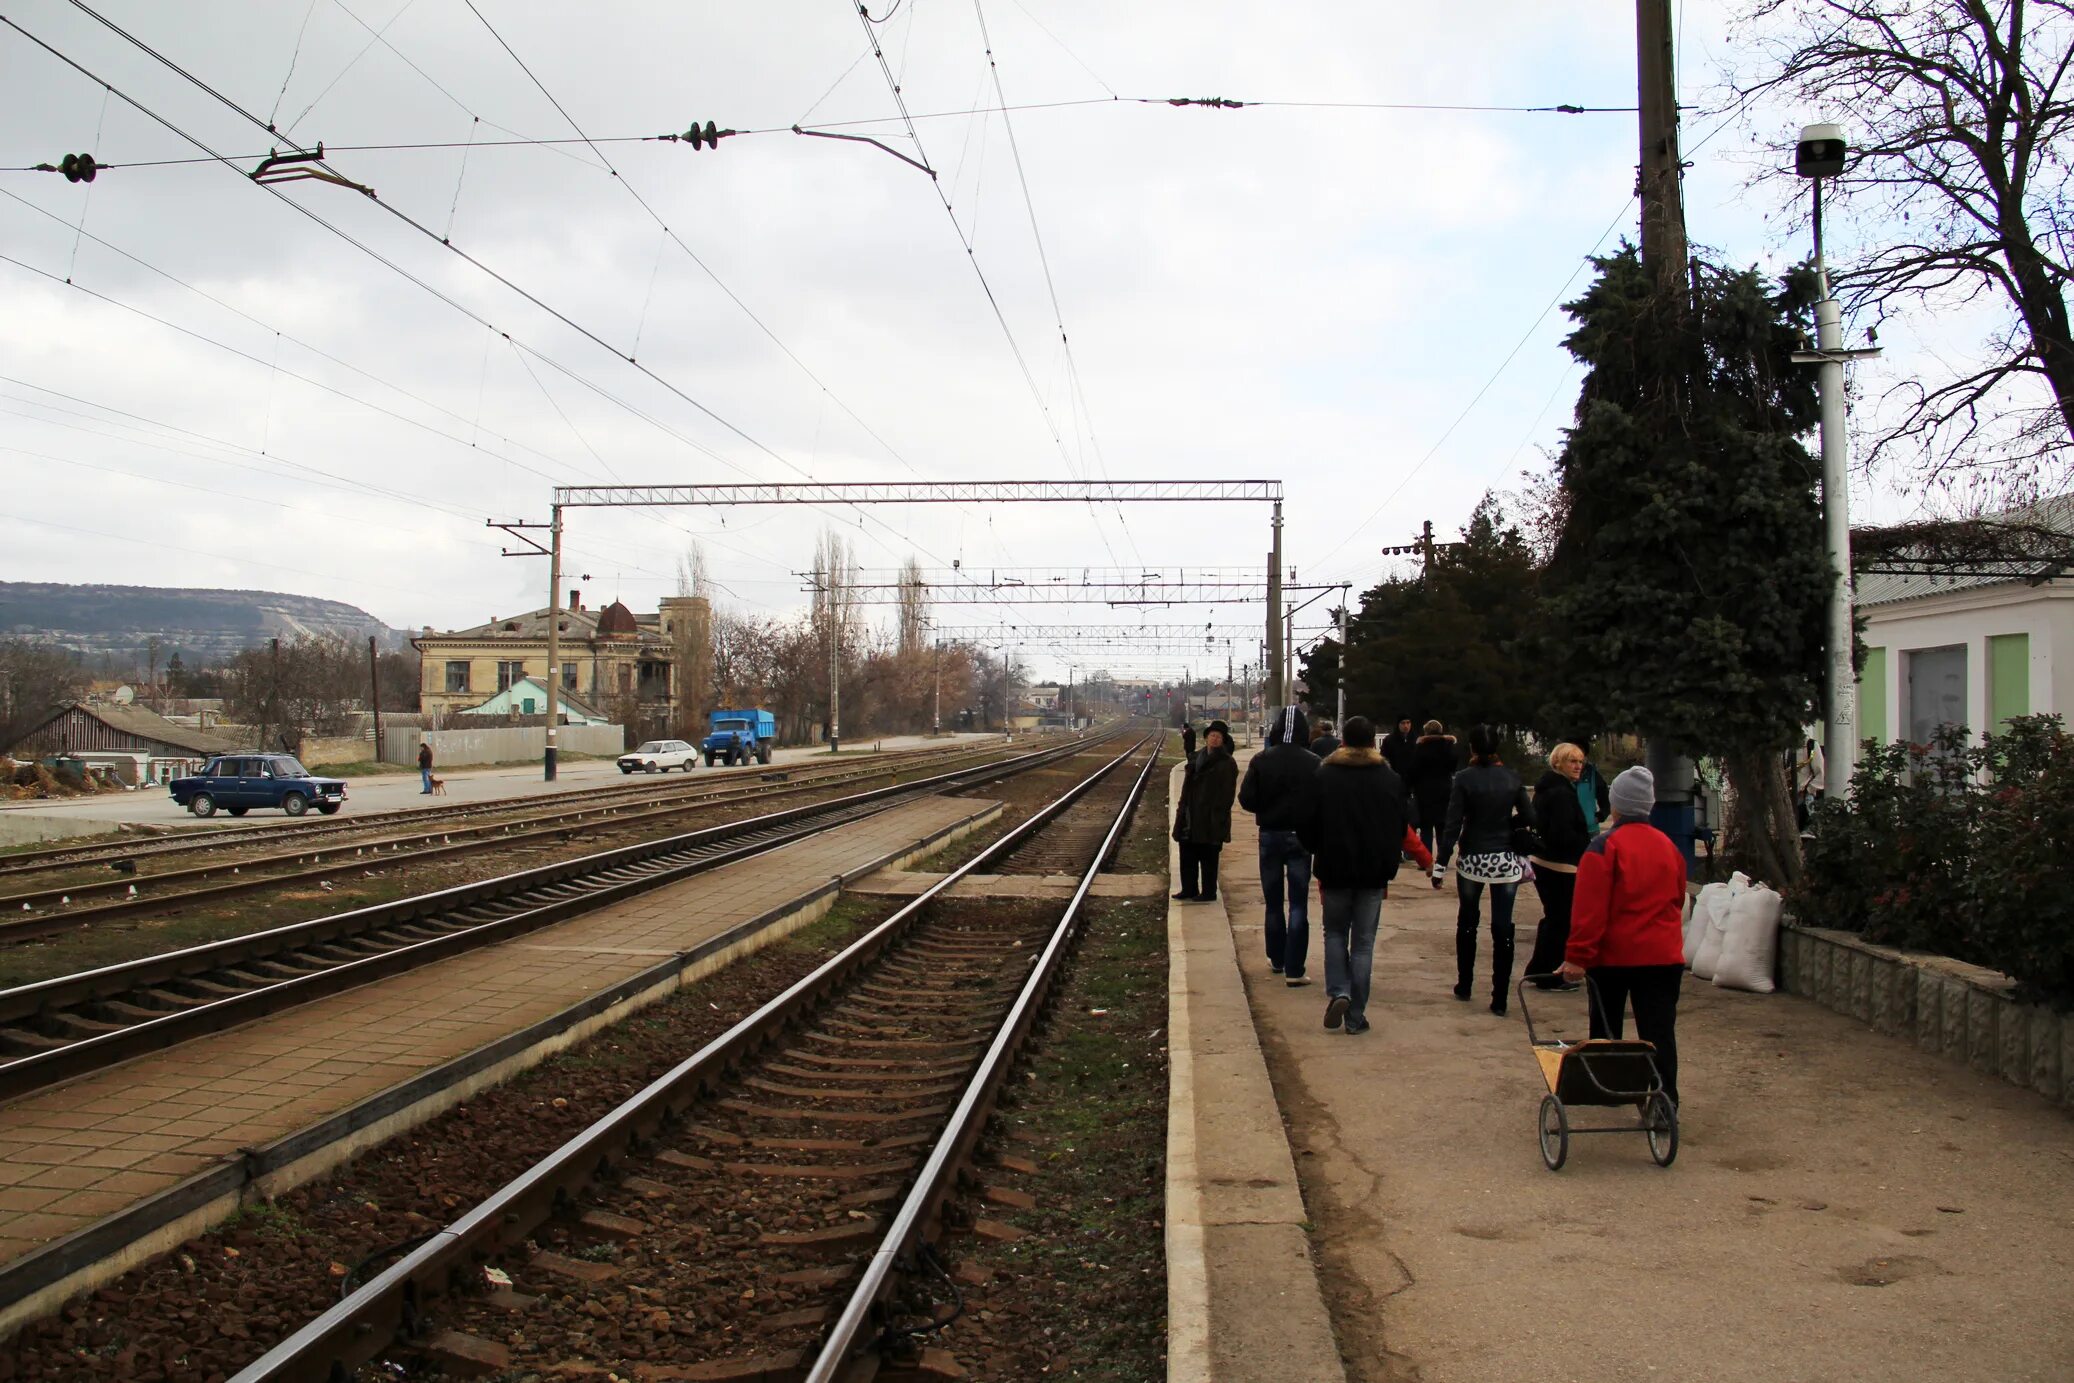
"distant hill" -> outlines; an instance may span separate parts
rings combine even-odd
[[[145,649],[155,636],[167,657],[177,650],[189,666],[216,660],[274,637],[290,639],[302,634],[376,635],[384,648],[400,648],[406,636],[357,607],[341,602],[279,592],[0,581],[0,633],[46,639],[87,654],[127,654]]]

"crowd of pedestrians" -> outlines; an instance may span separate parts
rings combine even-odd
[[[1547,770],[1530,791],[1503,759],[1502,741],[1492,726],[1476,725],[1467,734],[1468,763],[1458,766],[1458,740],[1439,721],[1402,718],[1383,736],[1366,716],[1311,727],[1301,707],[1277,709],[1262,748],[1239,775],[1229,725],[1210,721],[1197,748],[1193,726],[1184,729],[1185,770],[1173,831],[1182,862],[1177,901],[1214,900],[1234,803],[1256,817],[1267,966],[1291,988],[1310,985],[1310,885],[1317,884],[1325,992],[1324,1027],[1358,1035],[1370,1030],[1376,942],[1383,907],[1402,863],[1412,860],[1438,891],[1452,868],[1457,898],[1455,999],[1473,998],[1482,932],[1489,923],[1491,1013],[1506,1015],[1515,966],[1513,910],[1520,885],[1532,881],[1543,911],[1524,979],[1541,989],[1593,988],[1591,1035],[1621,1037],[1631,1007],[1639,1038],[1655,1043],[1667,1092],[1677,1101],[1675,1015],[1683,971],[1684,858],[1670,838],[1648,823],[1656,792],[1648,770],[1631,767],[1608,785],[1582,742],[1560,742],[1549,753]]]

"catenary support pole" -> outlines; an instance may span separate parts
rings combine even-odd
[[[1283,534],[1282,504],[1278,500],[1273,503],[1272,536],[1269,560],[1266,629],[1267,640],[1268,700],[1273,705],[1281,705],[1283,700],[1282,542]]]
[[[384,756],[384,739],[381,722],[379,668],[376,636],[369,636],[368,643],[370,678],[370,706],[372,714],[376,761],[380,762]]]
[[[551,507],[547,625],[547,668],[545,698],[546,715],[543,766],[544,781],[555,781],[558,774],[557,726],[559,718],[560,666],[560,592],[563,521],[562,506],[556,504]]]
[[[1348,650],[1347,641],[1347,602],[1344,596],[1337,617],[1338,635],[1338,668],[1336,678],[1335,733],[1343,736],[1346,714],[1346,697],[1345,688]]]

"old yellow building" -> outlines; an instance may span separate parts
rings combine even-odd
[[[638,615],[617,600],[598,610],[584,608],[580,590],[570,590],[567,605],[557,612],[562,687],[640,736],[674,734],[679,714],[677,664],[681,651],[710,637],[710,607],[702,597],[664,597],[656,614]],[[547,610],[543,608],[440,634],[428,628],[411,642],[421,654],[420,710],[427,716],[442,717],[481,705],[524,677],[547,677]]]

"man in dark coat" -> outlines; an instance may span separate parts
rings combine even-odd
[[[1222,720],[1212,720],[1204,733],[1204,747],[1195,755],[1186,774],[1173,837],[1180,845],[1181,887],[1172,897],[1182,901],[1214,901],[1217,896],[1218,859],[1223,844],[1230,840],[1231,810],[1238,778],[1228,725]]]
[[[1429,720],[1412,748],[1409,774],[1403,777],[1412,795],[1418,836],[1429,849],[1436,847],[1444,824],[1452,779],[1457,767],[1455,736],[1447,734],[1439,720]]]
[[[1196,752],[1196,733],[1192,723],[1184,723],[1181,732],[1184,762],[1192,761]]]
[[[1381,740],[1380,749],[1383,757],[1400,779],[1409,786],[1411,781],[1413,748],[1417,737],[1414,732],[1412,719],[1408,716],[1399,718],[1394,729]]]
[[[1308,744],[1312,754],[1322,760],[1341,746],[1341,741],[1334,732],[1335,728],[1333,722],[1325,719],[1318,723],[1317,731]]]
[[[1258,858],[1265,906],[1264,929],[1266,951],[1273,973],[1285,974],[1288,986],[1297,987],[1310,983],[1305,973],[1308,948],[1309,854],[1296,833],[1310,813],[1313,781],[1319,761],[1307,746],[1310,741],[1302,709],[1289,706],[1278,711],[1267,735],[1267,747],[1251,760],[1238,794],[1238,803],[1256,817],[1259,837]]]
[[[1314,868],[1322,888],[1327,1000],[1324,1027],[1359,1035],[1371,1026],[1366,1013],[1380,909],[1407,842],[1418,843],[1408,833],[1407,789],[1376,748],[1374,726],[1358,715],[1345,722],[1343,746],[1322,764],[1313,781],[1312,806],[1298,836],[1314,855]]]
[[[428,741],[421,741],[417,757],[417,764],[421,777],[421,795],[431,795],[433,791],[432,782],[432,770],[434,763],[433,751]]]

